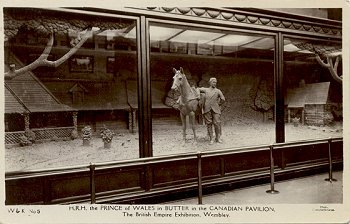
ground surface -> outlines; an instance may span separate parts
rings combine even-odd
[[[31,146],[6,148],[5,153],[5,166],[6,172],[12,171],[31,170],[81,165],[87,165],[91,163],[100,163],[102,162],[134,159],[139,157],[139,139],[138,134],[131,134],[127,132],[121,132],[115,131],[116,135],[113,140],[111,149],[107,149],[103,147],[102,139],[97,136],[92,139],[90,146],[83,146],[81,139],[66,141],[55,141],[37,144]],[[191,130],[187,130],[187,138],[186,143],[183,143],[181,126],[173,126],[166,128],[155,128],[153,131],[153,155],[156,156],[191,152],[215,150],[274,143],[275,139],[275,127],[274,123],[265,123],[233,124],[225,123],[223,126],[223,143],[216,143],[212,145],[208,145],[205,126],[201,125],[197,126],[197,143],[193,145],[193,135]],[[286,137],[286,142],[300,140],[329,138],[330,137],[342,137],[343,132],[341,124],[334,124],[328,127],[301,126],[295,127],[291,124],[287,124],[285,129]]]
[[[328,178],[328,173],[324,173],[300,178],[290,179],[283,181],[277,181],[275,184],[275,190],[279,190],[279,194],[269,194],[264,193],[271,188],[270,184],[266,184],[237,189],[230,191],[226,191],[214,194],[204,195],[202,200],[203,204],[215,205],[233,205],[256,204],[266,205],[279,204],[333,204],[337,203],[339,204],[343,203],[343,171],[333,172],[333,176],[337,181],[330,182],[323,179]],[[187,199],[182,199],[177,201],[167,202],[164,204],[198,204],[198,198],[189,198]]]

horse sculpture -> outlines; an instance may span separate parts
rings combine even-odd
[[[195,88],[191,87],[185,75],[182,66],[179,71],[174,68],[172,69],[175,74],[173,78],[173,83],[171,89],[175,90],[180,92],[180,96],[178,101],[179,105],[180,117],[181,117],[183,132],[183,137],[184,143],[186,140],[186,131],[187,125],[186,118],[189,117],[189,123],[193,131],[194,138],[194,142],[198,141],[197,140],[195,128],[195,120],[196,113],[200,112],[201,107],[200,98],[200,93],[195,90]]]

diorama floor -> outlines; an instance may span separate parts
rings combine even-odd
[[[104,148],[102,140],[98,135],[92,138],[90,146],[83,146],[82,138],[66,141],[54,141],[35,144],[23,147],[7,147],[5,150],[5,172],[27,170],[32,170],[80,165],[88,165],[91,163],[99,163],[132,159],[139,158],[139,138],[138,134],[132,134],[125,130],[122,131],[114,130],[115,134],[111,148]],[[192,130],[187,129],[187,135],[185,143],[182,137],[182,127],[174,125],[172,126],[155,126],[153,130],[153,156],[157,156],[192,152],[218,150],[221,149],[271,144],[275,142],[275,124],[272,122],[268,123],[232,124],[223,124],[222,131],[222,135],[223,143],[216,143],[210,146],[205,125],[198,125],[196,130],[198,142],[194,143]],[[330,126],[322,127],[300,125],[296,127],[291,124],[286,124],[285,130],[286,142],[301,140],[319,139],[323,139],[331,137],[342,137],[343,131],[341,123],[337,123]]]
[[[285,181],[276,181],[274,187],[280,193],[276,194],[269,194],[265,191],[271,189],[270,184],[266,184],[228,191],[209,195],[204,195],[202,201],[203,204],[222,204],[226,205],[253,204],[331,204],[335,203],[338,204],[343,203],[343,172],[341,171],[334,172],[332,177],[337,180],[330,182],[325,180],[325,178],[329,178],[328,173],[319,174],[305,177],[292,179]],[[168,204],[198,204],[198,198],[189,198],[181,200],[166,203]]]

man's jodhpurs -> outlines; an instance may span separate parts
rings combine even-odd
[[[213,139],[213,131],[212,127],[214,124],[214,126],[216,141],[219,141],[221,137],[222,132],[221,131],[221,122],[220,117],[221,115],[216,113],[211,110],[211,111],[208,112],[204,114],[203,115],[207,127],[208,133],[211,142]]]

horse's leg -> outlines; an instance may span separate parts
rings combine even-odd
[[[186,122],[187,124],[186,119],[186,115],[185,115],[181,113],[180,112],[181,122],[182,120],[183,135],[183,140],[185,144],[186,138]]]
[[[197,140],[195,128],[195,114],[196,113],[192,112],[189,114],[190,124],[193,132],[194,138],[194,142],[198,141]]]

